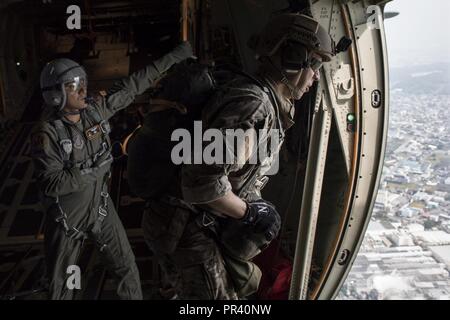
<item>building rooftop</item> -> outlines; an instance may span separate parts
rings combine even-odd
[[[430,246],[429,249],[433,254],[434,257],[439,261],[446,264],[448,269],[450,269],[450,245],[445,245],[441,246]]]
[[[440,230],[435,230],[431,231],[419,231],[411,232],[411,233],[416,239],[417,240],[422,241],[426,244],[431,245],[445,245],[449,244],[450,246],[450,234]]]

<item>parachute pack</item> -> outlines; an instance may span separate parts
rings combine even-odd
[[[176,64],[160,82],[158,88],[153,92],[148,112],[144,114],[143,124],[128,138],[125,151],[128,155],[127,177],[130,190],[136,195],[144,199],[151,199],[166,194],[177,196],[181,195],[177,181],[179,170],[178,166],[173,163],[170,156],[174,144],[171,140],[171,133],[178,128],[184,128],[190,130],[193,123],[201,118],[201,112],[206,102],[216,89],[217,84],[210,67],[193,62]]]
[[[172,132],[176,129],[182,128],[192,132],[195,121],[201,120],[203,110],[208,107],[208,101],[220,87],[233,78],[237,72],[226,69],[217,70],[195,62],[186,62],[174,66],[167,76],[160,81],[159,88],[153,95],[150,105],[149,112],[145,114],[142,126],[136,130],[128,140],[126,150],[128,157],[127,176],[130,189],[134,194],[144,199],[153,199],[168,195],[178,198],[182,197],[179,182],[180,166],[173,163],[171,157],[171,151],[177,142],[171,141]],[[264,87],[260,81],[247,74],[238,71],[239,74],[247,76],[260,86]]]

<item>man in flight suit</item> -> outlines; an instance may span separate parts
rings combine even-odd
[[[36,127],[32,136],[32,150],[36,176],[42,195],[44,207],[47,213],[45,232],[45,248],[48,277],[50,281],[49,299],[73,299],[73,292],[66,284],[69,266],[76,265],[85,239],[89,238],[96,244],[103,262],[118,281],[117,294],[122,299],[142,299],[140,279],[134,256],[125,231],[108,193],[108,181],[112,159],[109,135],[110,129],[108,121],[115,113],[131,104],[137,95],[141,94],[166,71],[173,65],[192,56],[192,49],[188,43],[183,43],[171,52],[128,77],[116,82],[110,90],[94,99],[87,98],[87,76],[82,66],[69,59],[59,59],[49,62],[42,71],[40,83],[46,106],[42,119]]]
[[[323,62],[330,61],[335,52],[334,43],[329,34],[311,17],[299,14],[286,13],[272,17],[262,33],[250,44],[257,54],[260,64],[258,71],[254,76],[239,75],[218,90],[213,98],[203,107],[203,129],[219,129],[222,133],[229,129],[265,129],[269,132],[276,129],[279,135],[274,151],[256,164],[250,164],[251,151],[268,146],[263,143],[272,137],[267,135],[258,137],[258,141],[251,141],[233,156],[248,155],[244,164],[237,161],[223,164],[184,164],[181,169],[181,177],[178,184],[182,192],[181,199],[171,196],[149,201],[143,219],[144,234],[149,245],[159,258],[161,266],[178,296],[187,299],[238,299],[254,293],[258,288],[261,272],[250,260],[276,237],[280,229],[280,217],[273,205],[262,199],[260,191],[268,179],[266,175],[272,165],[283,142],[285,131],[293,124],[294,102],[300,99],[319,78],[319,70]],[[159,231],[168,227],[183,231],[178,235],[171,236],[176,243],[162,243]],[[184,228],[180,228],[180,223],[184,223]]]

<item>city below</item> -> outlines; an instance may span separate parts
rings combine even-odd
[[[412,94],[400,88],[393,88],[391,93],[389,129],[385,162],[380,187],[369,226],[359,253],[337,299],[450,299],[450,156],[450,130],[448,126],[450,122],[450,95],[428,94]]]

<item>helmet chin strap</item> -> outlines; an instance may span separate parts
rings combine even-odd
[[[81,114],[81,110],[79,109],[75,109],[71,111],[67,111],[63,109],[65,108],[61,108],[61,111],[60,109],[59,113],[61,116],[74,115],[79,115]],[[85,99],[86,103],[89,103],[93,101],[95,99],[91,97],[86,97]]]
[[[298,97],[299,97],[301,92],[300,91],[297,87],[292,85],[291,83],[287,78],[286,74],[281,70],[279,70],[282,76],[281,81],[288,89],[290,92],[291,99],[298,100],[297,96]],[[300,72],[303,72],[303,70],[300,70]]]
[[[280,82],[284,84],[289,91],[290,93],[290,98],[288,99],[292,99],[296,100],[296,99],[300,94],[300,90],[288,80],[287,74],[280,68],[279,68],[275,65],[270,57],[268,57],[268,59],[273,68],[277,71],[278,71],[281,76]],[[303,69],[302,69],[298,71],[300,71],[301,74],[303,71]]]
[[[60,113],[61,116],[74,115],[78,115],[80,114],[80,110],[69,111],[61,110]]]
[[[74,115],[78,115],[80,114],[80,110],[78,109],[72,109],[69,111],[65,110],[64,107],[60,109],[59,112],[58,112],[61,117]]]

